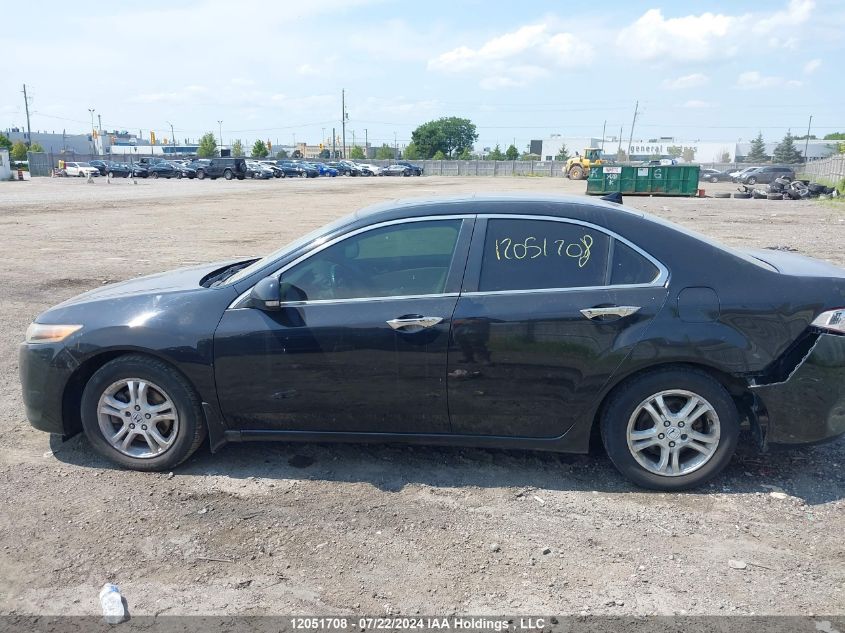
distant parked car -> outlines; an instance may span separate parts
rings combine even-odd
[[[731,177],[728,173],[714,169],[706,169],[700,169],[699,180],[706,181],[714,183],[722,181],[730,181]]]
[[[247,161],[247,166],[248,174],[254,179],[270,179],[274,177],[274,173],[272,169],[256,161]]]
[[[299,161],[286,160],[278,162],[284,164],[285,164],[298,170],[295,174],[287,174],[290,175],[297,175],[300,177],[314,178],[319,176],[319,171],[316,167],[305,161]]]
[[[340,175],[355,176],[361,176],[361,170],[358,165],[350,161],[343,160],[329,163],[327,165],[336,169]]]
[[[207,167],[211,161],[210,159],[198,159],[196,158],[189,161],[184,161],[182,165],[178,170],[180,173],[179,177],[184,178],[192,179],[197,177],[197,170],[202,167]]]
[[[269,160],[263,160],[259,163],[272,170],[274,178],[281,178],[285,177],[285,173],[283,169],[277,165],[275,161]]]
[[[305,169],[299,164],[288,160],[278,160],[275,165],[282,170],[284,177],[305,177],[306,175]]]
[[[108,165],[110,161],[96,159],[88,161],[89,165],[97,168],[101,175],[105,176],[108,171]]]
[[[65,163],[65,173],[69,176],[87,177],[89,174],[93,176],[99,176],[100,172],[98,168],[91,165],[87,162],[72,162],[70,161]]]
[[[397,161],[396,164],[398,165],[402,165],[407,167],[411,169],[411,174],[415,176],[422,176],[423,174],[424,168],[418,165],[405,161]]]
[[[326,176],[333,177],[337,176],[339,172],[336,168],[328,166],[327,164],[320,162],[310,163],[317,168],[320,176]]]
[[[795,173],[793,169],[789,167],[779,166],[767,166],[760,167],[746,173],[739,178],[739,182],[743,184],[753,185],[758,183],[762,184],[771,183],[777,178],[784,178],[791,180],[795,180]]]
[[[147,177],[154,179],[163,178],[177,178],[181,177],[181,173],[170,162],[163,161],[152,164],[146,165]]]
[[[361,171],[361,175],[366,176],[376,176],[380,175],[381,169],[380,167],[372,164],[362,163],[357,163],[357,165]]]
[[[741,177],[759,168],[755,166],[747,167],[739,169],[730,173],[731,178],[732,182],[739,182]]]
[[[132,172],[132,168],[128,164],[111,161],[108,161],[107,170],[107,175],[111,178],[123,177],[124,178],[130,176]]]
[[[236,158],[225,157],[208,159],[208,163],[197,167],[196,178],[201,180],[206,178],[215,179],[222,177],[228,180],[235,178],[242,180],[246,178],[248,172],[246,162],[244,158]]]
[[[407,177],[412,175],[412,169],[408,166],[396,163],[384,168],[381,171],[381,175],[386,176],[402,176]]]

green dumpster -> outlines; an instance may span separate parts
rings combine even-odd
[[[700,165],[665,165],[643,166],[619,165],[602,165],[591,169],[587,184],[587,195],[601,195],[616,192],[626,195],[686,196],[693,197],[698,193]]]

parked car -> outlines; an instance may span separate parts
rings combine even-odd
[[[125,468],[167,472],[188,458],[208,436],[212,451],[231,441],[384,441],[588,452],[591,438],[600,437],[615,467],[640,486],[676,491],[705,483],[728,465],[740,439],[762,445],[817,443],[845,433],[845,268],[784,251],[732,249],[638,210],[584,197],[466,197],[383,204],[338,220],[264,258],[217,262],[98,287],[41,313],[29,327],[18,358],[26,415],[35,428],[67,437],[83,429],[93,449]]]
[[[249,176],[254,179],[271,179],[275,176],[273,170],[257,161],[247,161],[247,171]]]
[[[350,161],[342,160],[340,161],[327,163],[327,165],[338,170],[339,175],[344,176],[361,176],[361,169],[354,163]]]
[[[382,168],[381,175],[386,176],[403,176],[407,177],[412,175],[412,171],[410,167],[396,163],[398,164],[393,164],[386,167]]]
[[[293,173],[289,173],[286,175],[296,175],[302,177],[314,178],[319,176],[319,170],[308,162],[297,160],[285,160],[276,162],[278,166],[286,166],[295,168],[297,171]]]
[[[108,165],[109,161],[105,160],[96,159],[88,161],[88,164],[98,169],[98,170],[102,176],[107,175],[108,169]]]
[[[145,166],[147,171],[147,177],[154,179],[163,178],[181,178],[181,172],[174,167],[169,161],[161,161],[155,163],[149,164]]]
[[[411,169],[411,175],[418,176],[422,176],[424,171],[424,167],[405,161],[397,161],[396,164],[405,166]]]
[[[771,183],[777,178],[786,178],[790,180],[795,180],[795,173],[793,169],[789,167],[779,166],[764,166],[745,173],[739,177],[739,182],[743,184],[752,185],[759,183],[764,184]]]
[[[355,163],[360,170],[362,176],[376,176],[380,175],[381,167],[372,164],[362,163]]]
[[[305,169],[298,163],[288,160],[278,160],[275,165],[282,170],[285,177],[304,177],[307,175]]]
[[[197,166],[196,173],[196,178],[201,180],[206,178],[215,179],[222,177],[228,180],[235,178],[242,180],[247,177],[247,168],[245,158],[238,158],[224,157],[222,158],[211,158],[207,164]]]
[[[739,182],[741,177],[746,174],[759,168],[755,166],[747,167],[730,173],[729,175],[731,176],[732,182]]]
[[[726,172],[707,168],[709,169],[701,169],[699,175],[699,180],[714,183],[724,181],[730,181],[731,179],[730,175]]]
[[[93,166],[86,162],[68,161],[65,164],[65,171],[68,176],[88,177],[88,175],[99,176],[100,172],[98,168]]]
[[[275,161],[269,160],[261,160],[260,163],[271,170],[273,172],[273,176],[277,178],[281,178],[285,177],[285,173],[283,169],[277,165]]]
[[[320,176],[336,177],[339,173],[337,169],[326,164],[321,162],[313,162],[312,165],[318,169]]]
[[[183,161],[181,165],[178,169],[180,178],[185,178],[192,179],[197,177],[197,170],[201,167],[206,167],[211,163],[210,159],[201,159],[197,158],[189,161]]]
[[[107,174],[110,178],[123,177],[127,177],[131,175],[132,169],[129,164],[112,161],[108,161],[107,170]]]

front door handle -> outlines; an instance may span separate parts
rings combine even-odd
[[[635,313],[642,308],[639,306],[611,306],[607,307],[602,307],[588,308],[580,310],[583,316],[589,319],[594,319],[602,317],[613,316],[621,318],[629,316]]]
[[[444,321],[442,317],[424,316],[414,316],[401,317],[386,321],[389,326],[395,330],[401,330],[415,328],[430,328]]]

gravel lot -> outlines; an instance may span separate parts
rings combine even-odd
[[[17,374],[17,346],[29,322],[44,308],[101,284],[191,263],[266,252],[316,226],[368,204],[394,198],[499,191],[583,193],[584,183],[538,178],[421,178],[230,181],[96,181],[49,179],[0,184],[0,272],[4,296],[0,316],[0,612],[19,614],[97,614],[99,589],[106,580],[119,583],[133,614],[455,613],[732,614],[845,614],[845,442],[764,455],[742,450],[722,478],[705,490],[682,494],[647,493],[627,485],[601,453],[588,457],[508,451],[306,444],[232,445],[213,456],[204,448],[172,475],[120,471],[94,455],[81,435],[65,443],[31,429],[24,417]],[[708,199],[628,198],[626,202],[734,245],[789,248],[845,266],[845,206],[831,203]],[[733,187],[707,184],[708,193]]]

